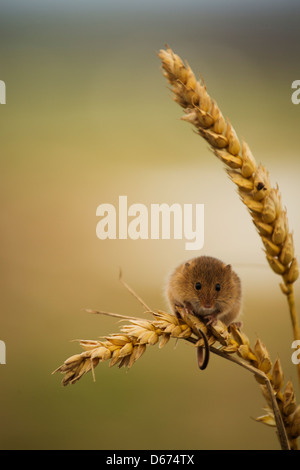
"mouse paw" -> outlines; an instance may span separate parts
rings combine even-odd
[[[232,325],[236,327],[238,330],[242,330],[241,329],[243,325],[243,322],[239,321],[237,322],[232,322],[228,327],[229,331],[230,329],[230,328]]]
[[[186,303],[184,309],[186,314],[191,315],[195,315],[193,311],[192,306],[190,304]]]
[[[212,325],[212,326],[216,324],[217,322],[217,316],[216,314],[212,314],[210,315],[206,315],[205,318],[207,321],[206,320],[206,325]]]

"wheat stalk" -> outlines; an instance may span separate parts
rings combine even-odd
[[[263,395],[267,403],[266,414],[258,418],[257,421],[276,427],[282,449],[297,449],[297,439],[300,435],[300,406],[296,405],[294,389],[290,380],[284,388],[283,374],[279,359],[275,362],[273,368],[267,349],[258,338],[253,350],[246,335],[233,324],[228,329],[220,320],[211,325],[206,325],[197,318],[183,310],[180,311],[181,317],[161,311],[150,311],[153,317],[152,321],[113,313],[89,310],[89,312],[116,317],[129,322],[121,328],[119,333],[109,335],[102,340],[78,340],[84,352],[71,356],[52,373],[60,372],[64,374],[62,382],[64,386],[75,383],[87,372],[92,371],[95,381],[94,368],[101,362],[109,361],[109,367],[115,366],[131,368],[146,350],[147,346],[151,346],[159,343],[159,348],[164,347],[171,338],[186,340],[197,347],[205,345],[200,330],[206,335],[210,351],[245,368],[254,374],[261,387]]]
[[[281,196],[278,185],[272,188],[268,172],[262,164],[258,165],[245,141],[240,142],[234,129],[230,122],[224,118],[216,102],[209,95],[203,82],[197,81],[194,74],[188,64],[184,64],[180,57],[168,47],[158,53],[162,62],[163,72],[172,87],[172,91],[175,95],[174,100],[186,111],[182,119],[194,125],[199,133],[209,144],[214,153],[224,164],[230,178],[236,185],[241,199],[248,209],[254,224],[262,240],[267,260],[272,270],[283,277],[283,281],[280,285],[282,291],[287,297],[293,331],[294,339],[300,339],[300,330],[295,305],[293,285],[299,275],[298,264],[294,254],[293,234],[289,230],[288,226],[287,211],[282,206]],[[300,382],[300,363],[297,370]]]
[[[66,360],[55,372],[61,372],[66,374],[62,382],[63,385],[73,384],[80,379],[83,375],[91,370],[100,362],[110,360],[110,367],[117,364],[120,368],[124,366],[130,368],[141,355],[146,351],[146,346],[153,345],[160,341],[160,349],[169,341],[170,337],[179,338],[190,338],[193,333],[188,325],[173,315],[160,311],[152,313],[154,317],[154,321],[120,315],[107,312],[89,310],[90,313],[103,314],[120,318],[123,320],[129,320],[130,323],[121,328],[121,334],[113,334],[104,338],[104,341],[84,340],[77,340],[85,351],[84,353],[74,355]]]
[[[259,383],[266,402],[266,413],[256,420],[276,428],[282,449],[297,449],[297,440],[300,435],[300,404],[297,407],[294,390],[291,380],[284,387],[284,377],[279,359],[272,365],[268,351],[264,344],[258,338],[253,349],[246,335],[233,325],[227,328],[220,320],[208,326],[184,310],[180,311],[180,317],[161,311],[153,311],[122,281],[125,286],[133,293],[153,317],[149,320],[107,312],[93,311],[88,312],[107,315],[129,321],[116,333],[97,340],[78,340],[84,352],[71,356],[52,373],[59,372],[65,375],[62,381],[63,386],[76,383],[84,374],[91,371],[95,380],[94,368],[101,362],[109,361],[110,367],[116,365],[130,368],[142,355],[149,346],[159,343],[161,349],[172,338],[188,341],[198,348],[204,346],[203,334],[206,335],[208,347],[211,352],[242,367],[251,372]],[[293,284],[299,276],[297,261],[294,255],[293,235],[289,231],[286,210],[282,209],[281,198],[278,187],[272,188],[268,173],[262,165],[257,165],[246,143],[240,144],[235,132],[229,121],[224,119],[217,105],[209,96],[204,85],[197,81],[188,65],[184,65],[180,58],[169,48],[159,53],[166,76],[171,84],[176,100],[184,109],[186,113],[184,119],[194,124],[200,135],[208,141],[216,156],[226,164],[229,176],[237,186],[242,200],[249,210],[253,221],[263,241],[267,259],[273,271],[283,277],[281,288],[288,299],[295,339],[299,339],[299,330],[294,301]]]

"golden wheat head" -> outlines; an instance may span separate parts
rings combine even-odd
[[[179,309],[182,317],[178,319],[175,315],[160,311],[152,312],[153,320],[148,320],[130,317],[129,322],[122,327],[119,333],[109,335],[102,340],[78,340],[84,352],[71,356],[59,367],[52,373],[61,372],[64,376],[62,382],[64,386],[75,383],[87,372],[92,371],[94,377],[94,368],[101,362],[109,361],[110,367],[118,364],[119,368],[124,367],[131,368],[135,362],[139,359],[149,346],[159,343],[160,348],[166,345],[171,338],[185,340],[197,347],[204,345],[203,337],[199,333],[200,329],[207,337],[208,344],[211,351],[235,362],[251,371],[259,383],[266,402],[266,414],[257,418],[259,422],[282,429],[285,434],[288,448],[297,449],[297,439],[300,434],[300,406],[296,405],[295,393],[291,380],[284,386],[283,372],[278,358],[273,366],[268,351],[264,344],[258,338],[255,345],[252,349],[248,337],[233,324],[228,328],[220,320],[208,326],[203,323],[196,317],[189,314],[184,310]],[[110,314],[114,316],[122,317],[122,315]],[[278,426],[278,417],[282,424]],[[216,342],[218,347],[213,347]]]
[[[194,125],[201,136],[208,142],[214,153],[225,165],[229,176],[236,185],[241,199],[248,209],[252,217],[253,222],[261,237],[269,265],[274,272],[283,276],[284,283],[282,287],[286,294],[290,285],[295,282],[299,275],[298,264],[294,254],[293,235],[289,230],[286,210],[282,206],[281,196],[278,187],[272,187],[267,170],[261,165],[257,164],[246,142],[240,142],[232,125],[222,114],[217,104],[209,95],[205,86],[201,81],[197,81],[194,74],[188,64],[184,64],[180,57],[169,48],[159,52],[165,76],[171,85],[175,101],[186,111],[182,119]]]

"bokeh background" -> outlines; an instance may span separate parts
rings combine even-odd
[[[267,346],[273,359],[281,357],[286,380],[292,379],[299,399],[295,367],[291,361],[292,334],[286,301],[279,288],[280,279],[268,268],[259,238],[247,212],[219,163],[189,125],[180,120],[181,109],[173,102],[156,53],[167,43],[188,62],[196,73],[203,75],[209,92],[255,155],[269,169],[272,182],[279,184],[298,252],[300,247],[299,195],[299,139],[300,107],[291,103],[291,83],[300,77],[300,8],[296,1],[151,1],[20,1],[1,1],[0,28],[0,77],[7,85],[7,104],[1,106],[1,298],[0,339],[6,342],[8,364],[0,366],[0,448],[8,449],[279,449],[275,431],[252,420],[263,413],[264,400],[255,379],[246,371],[215,356],[204,373],[197,368],[194,348],[187,344],[170,342],[163,350],[152,346],[130,371],[98,365],[95,384],[87,374],[75,386],[61,387],[61,375],[50,375],[67,357],[80,351],[79,344],[69,341],[76,338],[93,339],[119,330],[116,320],[85,313],[85,307],[141,316],[144,310],[117,280],[120,266],[125,280],[154,308],[168,309],[163,290],[170,270],[187,258],[208,253],[232,264],[243,280],[243,327],[253,344],[258,336]],[[200,253],[185,251],[184,240],[102,240],[96,239],[96,207],[103,202],[117,204],[119,195],[128,195],[128,203],[205,203],[205,244]],[[299,287],[296,283],[296,301],[299,309]]]

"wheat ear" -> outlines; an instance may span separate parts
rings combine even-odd
[[[281,196],[278,186],[272,187],[268,172],[262,164],[258,165],[245,141],[240,142],[234,129],[230,122],[224,118],[216,102],[209,96],[205,84],[196,80],[195,76],[188,64],[184,64],[180,57],[168,47],[158,53],[162,62],[163,72],[168,81],[171,85],[175,101],[186,111],[182,119],[194,125],[198,132],[209,144],[214,153],[225,165],[226,170],[230,178],[236,185],[241,199],[248,209],[254,224],[262,240],[267,260],[272,270],[283,277],[283,281],[280,285],[282,291],[287,297],[293,331],[294,339],[300,339],[300,330],[295,305],[293,284],[299,276],[298,264],[294,254],[293,234],[289,230],[288,226],[287,211],[282,206]],[[300,382],[300,363],[297,368]]]
[[[297,439],[300,435],[300,406],[296,405],[294,389],[291,380],[284,386],[284,378],[279,359],[272,365],[268,351],[261,341],[257,339],[255,346],[251,349],[248,337],[233,324],[229,329],[220,321],[208,326],[182,309],[180,318],[168,313],[160,311],[150,311],[154,319],[148,320],[107,312],[89,310],[89,312],[116,317],[129,322],[121,328],[119,333],[109,335],[102,340],[78,340],[84,352],[71,356],[52,373],[59,372],[65,374],[62,382],[64,386],[75,383],[87,372],[92,371],[95,380],[94,369],[100,362],[109,361],[110,367],[116,365],[129,368],[139,359],[149,346],[159,343],[160,348],[166,345],[171,338],[182,339],[194,344],[197,348],[204,345],[203,337],[199,334],[200,330],[206,335],[210,351],[249,370],[260,384],[262,392],[267,404],[266,409],[266,414],[258,418],[257,421],[276,427],[282,449],[297,449]]]

